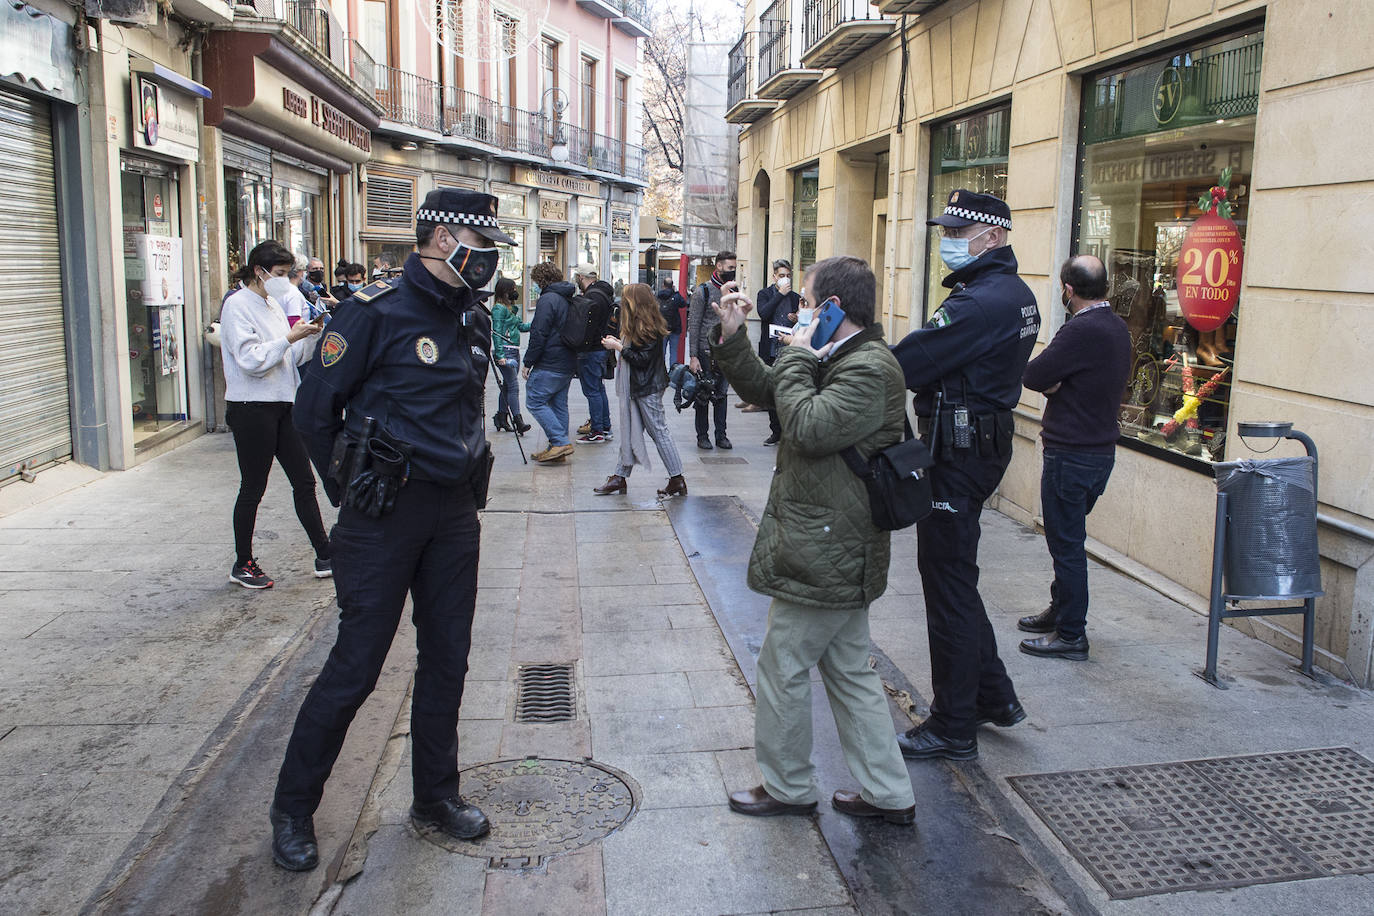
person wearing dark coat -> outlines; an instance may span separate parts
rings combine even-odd
[[[791,288],[792,265],[787,259],[779,259],[772,262],[773,284],[759,291],[756,300],[756,309],[760,324],[759,357],[768,365],[772,366],[779,350],[780,342],[769,334],[770,325],[793,325],[801,301],[798,293]],[[764,445],[776,445],[781,439],[781,427],[776,408],[770,408],[768,412],[770,424],[770,435]]]
[[[560,461],[571,455],[574,449],[569,437],[568,389],[577,369],[577,355],[565,344],[561,333],[576,286],[562,279],[562,272],[553,263],[545,262],[534,266],[530,278],[542,290],[531,322],[529,343],[523,357],[523,376],[526,381],[526,407],[548,437],[549,447],[530,456],[541,463]]]
[[[671,278],[665,278],[662,282],[662,286],[656,295],[660,310],[666,324],[668,332],[665,356],[666,364],[670,366],[677,362],[678,345],[681,338],[682,328],[682,309],[687,308],[687,302],[674,288]]]

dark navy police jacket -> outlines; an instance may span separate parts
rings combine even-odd
[[[1014,408],[1020,398],[1023,373],[1039,333],[1040,317],[1034,293],[1017,274],[1017,261],[1009,245],[989,251],[945,278],[942,284],[954,290],[925,324],[891,347],[904,371],[907,387],[916,393],[916,414],[927,417],[933,412],[935,397],[943,382],[947,403],[963,403],[976,415]]]
[[[330,322],[304,374],[295,400],[294,420],[321,475],[326,475],[335,437],[347,423],[350,430],[361,431],[364,417],[373,417],[390,436],[413,446],[411,477],[453,487],[467,481],[486,451],[483,400],[491,342],[491,321],[482,303],[485,295],[441,284],[425,267],[419,255],[413,252],[405,262],[402,277],[368,285]]]

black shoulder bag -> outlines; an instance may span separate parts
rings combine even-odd
[[[876,453],[866,461],[854,445],[844,449],[840,454],[853,473],[861,479],[868,491],[872,521],[877,529],[891,531],[904,529],[926,518],[932,511],[932,487],[928,470],[935,463],[930,451],[922,440],[914,436],[909,423],[904,420],[905,440]]]

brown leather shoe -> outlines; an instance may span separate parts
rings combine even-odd
[[[729,807],[735,812],[750,816],[809,815],[814,813],[817,807],[817,802],[798,805],[790,804],[774,799],[761,785],[752,788],[731,793],[729,797]]]
[[[552,446],[543,453],[532,456],[538,463],[551,463],[563,460],[574,453],[574,446],[569,445]]]
[[[657,491],[659,497],[684,496],[688,495],[688,489],[683,475],[677,475],[670,478],[664,488]]]
[[[618,475],[610,475],[604,484],[593,489],[593,492],[597,495],[625,494],[627,491],[627,483],[626,478]]]
[[[910,825],[914,823],[915,805],[902,809],[884,809],[872,805],[863,799],[859,793],[846,790],[837,790],[832,797],[832,805],[837,811],[855,817],[880,817],[889,823],[901,825]]]

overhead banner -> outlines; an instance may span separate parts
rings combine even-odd
[[[734,249],[735,238],[738,160],[737,143],[738,128],[726,120],[729,43],[689,43],[687,47],[687,67],[684,134],[684,192],[683,251],[690,257],[713,257],[719,250]]]

